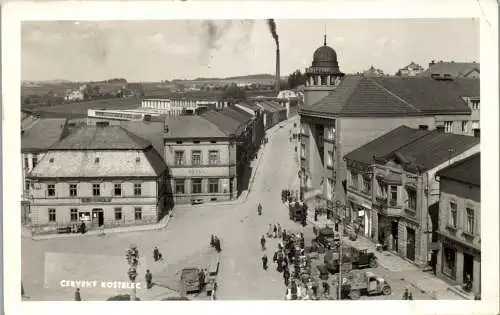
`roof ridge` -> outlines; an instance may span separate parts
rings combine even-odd
[[[200,116],[195,116],[193,117],[198,117],[204,120],[214,126],[223,134],[229,137],[231,136],[231,135],[222,130],[219,125],[216,124],[211,121],[202,115],[198,115]],[[217,111],[209,111],[205,113],[215,112]]]
[[[347,104],[350,99],[354,93],[354,91],[358,88],[359,84],[364,77],[365,76],[358,75],[354,74],[356,75],[347,75],[335,89],[331,91],[324,97],[320,99],[316,102],[308,107],[306,110],[311,109],[319,103],[336,92],[338,88],[342,87],[345,88],[345,86],[342,86],[344,82],[344,80],[348,78],[351,79],[356,79],[357,81],[354,88],[352,88],[349,94],[349,95],[344,102],[344,105]],[[340,112],[344,109],[343,105],[342,108]]]
[[[409,146],[415,142],[420,140],[429,135],[432,134],[432,131],[427,131],[411,128],[407,126],[405,126],[415,131],[415,134],[417,134],[422,131],[422,135],[416,138],[411,140],[411,141],[404,144],[391,151],[391,152],[386,155],[389,155],[394,154],[398,152],[404,148],[408,146]]]
[[[396,98],[402,102],[409,107],[413,109],[418,112],[422,112],[421,111],[405,100],[388,89],[381,85],[376,82],[372,78],[368,77],[365,78],[369,80],[372,82],[377,86],[385,91],[390,95]]]
[[[136,144],[140,145],[144,149],[152,145],[151,141],[147,140],[140,136],[127,129],[121,125],[116,126],[120,129],[122,129],[129,138]],[[138,143],[138,141],[144,141],[147,145],[143,147],[144,144]]]
[[[450,165],[445,168],[441,169],[443,170],[450,169],[459,166],[464,163],[476,157],[476,155],[480,155],[480,152],[477,152],[463,159],[456,161]]]

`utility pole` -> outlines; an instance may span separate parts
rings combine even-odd
[[[339,268],[338,295],[340,301],[342,298],[342,283],[343,285],[342,276],[342,242],[343,228],[343,224],[340,224],[339,229],[340,236],[339,247]]]

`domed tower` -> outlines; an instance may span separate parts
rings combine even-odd
[[[336,88],[344,74],[340,71],[335,50],[328,46],[326,40],[326,34],[324,37],[324,45],[318,48],[314,53],[311,67],[305,69],[305,73],[307,78],[304,91],[304,98],[305,106],[309,106],[317,102],[321,99],[325,97],[328,93]]]

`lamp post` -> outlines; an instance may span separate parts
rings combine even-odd
[[[131,299],[133,301],[137,300],[136,299],[136,284],[137,268],[139,260],[139,253],[137,248],[135,245],[131,245],[127,252],[127,256],[126,256],[129,266],[128,275],[129,279],[133,284],[133,289]]]

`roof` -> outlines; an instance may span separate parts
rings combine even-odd
[[[254,111],[259,110],[260,108],[254,101],[250,101],[246,100],[244,101],[242,101],[238,102],[238,105],[243,106],[250,109]]]
[[[268,100],[262,100],[257,102],[257,105],[262,107],[263,109],[268,111],[275,112],[283,110],[287,110],[277,102]]]
[[[221,130],[219,126],[201,116],[176,116],[172,117],[166,117],[166,123],[169,131],[164,133],[164,138],[167,139],[198,138],[226,138],[229,136]]]
[[[301,114],[316,113],[329,115],[353,117],[394,116],[417,116],[435,114],[469,114],[471,110],[461,97],[472,93],[476,94],[479,89],[479,80],[472,80],[468,83],[453,81],[441,81],[426,77],[369,77],[353,75],[346,77],[336,89],[316,103],[302,108]]]
[[[21,133],[21,147],[23,152],[28,151],[41,151],[46,150],[66,136],[68,131],[67,126],[67,119],[63,118],[43,118],[36,121],[36,123]]]
[[[216,125],[223,133],[229,136],[233,136],[238,134],[242,127],[246,125],[246,124],[231,117],[227,115],[220,111],[211,110],[204,113],[200,116]]]
[[[223,93],[219,91],[191,91],[181,92],[149,91],[145,91],[145,98],[158,98],[175,99],[198,100],[214,101],[221,100],[223,96]]]
[[[407,166],[423,171],[431,169],[479,144],[479,138],[440,132],[436,130],[428,131],[413,129],[406,126],[401,126],[362,146],[344,156],[346,160],[358,161],[367,164],[371,164],[373,160],[385,160],[394,159]]]
[[[164,139],[163,135],[164,125],[164,119],[162,119],[157,122],[139,121],[120,121],[119,124],[124,128],[134,134],[150,142],[153,146],[156,151],[162,156],[164,155]],[[160,118],[159,116],[154,118]]]
[[[475,62],[445,62],[441,61],[433,64],[430,64],[428,69],[421,74],[423,76],[429,76],[433,74],[438,74],[442,75],[447,74],[451,75],[452,78],[463,77],[469,74],[474,70],[480,71],[480,64]]]
[[[123,177],[156,177],[162,174],[167,168],[163,158],[150,146],[144,149],[122,150],[104,150],[100,149],[90,150],[66,150],[60,151],[58,150],[50,151],[42,158],[37,166],[28,176],[31,178],[68,178]]]
[[[469,157],[455,163],[437,172],[437,175],[442,178],[445,178],[473,185],[480,186],[480,173],[481,169],[480,152]]]
[[[108,126],[104,127],[88,126],[80,128],[50,148],[52,150],[142,150],[152,145],[150,142],[134,134],[121,126]]]
[[[253,115],[237,107],[233,106],[229,107],[227,107],[218,111],[219,112],[231,118],[236,120],[242,124],[246,124],[250,122],[253,118]]]

